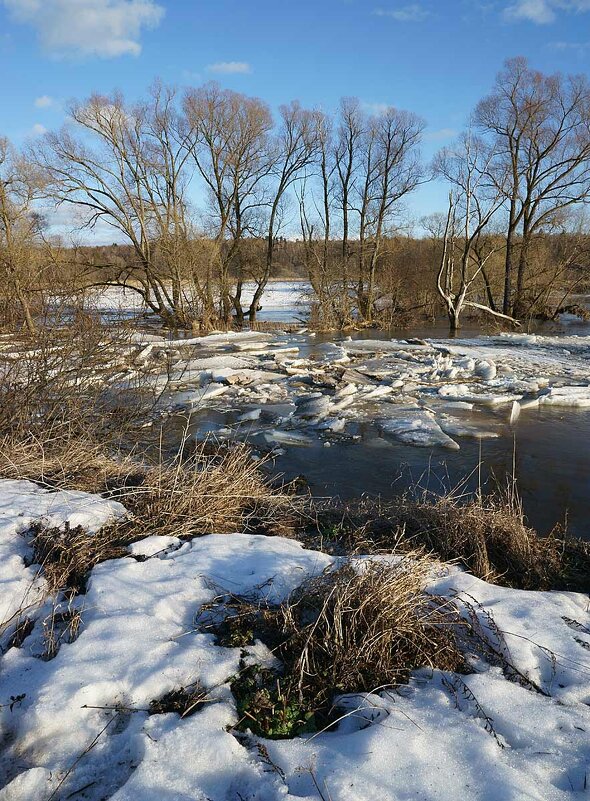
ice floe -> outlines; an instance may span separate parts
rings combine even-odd
[[[115,387],[132,391],[144,383],[160,394],[156,408],[160,414],[212,410],[235,414],[229,424],[249,422],[235,436],[259,436],[257,442],[276,442],[276,433],[285,429],[284,446],[311,440],[349,437],[354,422],[386,422],[390,438],[412,446],[456,448],[455,438],[466,437],[481,439],[505,435],[528,410],[554,406],[572,410],[590,408],[590,337],[570,336],[562,337],[516,334],[450,340],[344,339],[317,343],[310,335],[232,332],[166,342],[138,340],[132,347],[130,372],[118,376]],[[274,404],[290,404],[291,410],[280,415],[282,422],[260,414],[239,418],[254,406],[259,409]],[[422,410],[420,414],[407,414],[408,404]]]

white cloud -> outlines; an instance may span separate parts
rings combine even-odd
[[[222,74],[248,74],[252,72],[252,69],[250,64],[246,62],[230,61],[232,62],[219,62],[207,66],[207,71],[211,73]]]
[[[381,116],[385,114],[391,107],[391,105],[386,103],[372,102],[362,102],[362,106],[365,111],[370,114],[376,116]]]
[[[47,133],[47,129],[42,124],[38,123],[37,123],[32,127],[31,132],[33,136],[41,136]]]
[[[414,3],[394,9],[388,10],[380,8],[376,9],[372,14],[382,17],[389,17],[401,22],[419,22],[424,21],[431,13],[420,4]]]
[[[46,95],[42,95],[44,96],[37,97],[34,102],[35,107],[43,109],[52,107],[55,103],[54,99],[50,96]]]
[[[78,55],[111,58],[129,54],[138,55],[141,51],[140,38],[142,29],[157,27],[164,14],[164,9],[153,0],[1,0],[16,21],[31,25],[37,32],[40,42],[47,51],[57,56]]]
[[[582,13],[590,11],[590,0],[516,0],[516,2],[510,5],[505,9],[504,14],[506,19],[514,21],[529,21],[539,25],[549,24],[554,22],[557,18],[559,12]]]
[[[429,141],[435,142],[440,141],[446,141],[455,138],[459,133],[456,129],[452,128],[442,128],[437,130],[432,130],[425,132],[424,136],[424,140]]]
[[[570,51],[581,55],[586,53],[590,47],[590,42],[576,42],[560,41],[550,42],[548,46],[552,49],[559,51]]]

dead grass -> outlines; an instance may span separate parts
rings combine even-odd
[[[385,685],[394,685],[407,681],[410,671],[418,667],[435,667],[445,670],[457,670],[463,666],[463,658],[456,644],[455,628],[460,618],[457,610],[447,602],[426,594],[425,587],[433,571],[433,561],[423,556],[414,554],[403,558],[395,565],[371,562],[360,565],[349,565],[306,582],[280,611],[282,628],[288,637],[287,646],[281,650],[281,655],[294,679],[300,697],[312,696],[315,705],[324,705],[330,701],[329,692],[347,693],[372,690]]]
[[[152,715],[172,713],[176,713],[182,718],[191,716],[201,709],[207,703],[211,703],[211,699],[208,692],[198,682],[186,688],[182,687],[172,690],[161,697],[157,699],[152,700],[149,705],[149,714]]]
[[[428,595],[425,590],[435,564],[431,559],[417,553],[403,557],[396,564],[368,561],[350,564],[307,581],[283,605],[272,607],[256,605],[246,599],[232,607],[233,622],[227,619],[212,628],[236,645],[241,630],[246,640],[262,639],[282,662],[282,669],[277,671],[258,665],[245,665],[232,684],[241,719],[238,728],[247,729],[266,737],[287,737],[321,728],[339,717],[334,705],[335,696],[352,693],[375,692],[407,681],[412,670],[421,666],[453,671],[467,669],[460,647],[460,631],[468,626],[454,603]]]
[[[54,489],[74,489],[90,492],[103,493],[119,487],[124,487],[138,481],[145,472],[145,467],[131,454],[123,452],[116,443],[101,442],[95,437],[81,435],[70,423],[49,424],[43,433],[29,432],[27,436],[17,440],[8,435],[0,443],[0,477],[15,479],[26,479]]]
[[[105,527],[95,534],[91,534],[80,526],[73,528],[67,526],[63,529],[38,526],[33,529],[32,545],[33,551],[32,563],[41,566],[47,586],[47,595],[55,595],[60,592],[65,593],[68,598],[85,592],[88,574],[95,565],[108,559],[119,557],[126,554],[117,526]]]
[[[113,441],[98,441],[96,437],[83,437],[67,423],[55,423],[42,434],[32,434],[20,441],[10,436],[0,443],[0,478],[28,479],[51,489],[74,489],[100,494],[119,501],[131,512],[132,518],[118,525],[118,537],[133,541],[149,534],[162,534],[188,538],[205,534],[244,531],[273,535],[290,535],[303,507],[290,490],[273,488],[261,468],[261,461],[253,461],[250,449],[242,444],[214,447],[209,443],[200,443],[185,457],[187,450],[183,442],[174,457],[167,459],[147,447],[137,447],[134,452],[124,451]]]
[[[135,532],[165,534],[186,538],[212,533],[219,534],[254,530],[272,534],[284,515],[288,515],[297,502],[290,494],[271,489],[257,462],[253,461],[248,446],[237,444],[229,449],[223,448],[216,455],[208,449],[198,449],[187,461],[179,458],[168,464],[162,463],[147,469],[140,484],[134,487],[126,487],[114,496],[123,502],[134,516],[129,524]]]
[[[473,574],[487,581],[521,589],[536,590],[558,589],[585,592],[590,591],[590,544],[567,536],[557,527],[549,537],[540,537],[527,525],[520,502],[512,490],[489,497],[476,496],[470,499],[452,493],[442,497],[431,495],[417,499],[407,496],[388,504],[367,503],[341,508],[329,507],[318,512],[318,529],[323,540],[352,552],[375,553],[388,552],[395,548],[424,548],[444,561],[459,561]]]

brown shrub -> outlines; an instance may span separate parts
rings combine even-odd
[[[319,511],[317,527],[321,538],[350,551],[368,553],[389,552],[395,548],[402,549],[421,547],[445,561],[458,561],[473,574],[488,581],[520,589],[541,590],[555,589],[588,592],[590,588],[590,544],[567,536],[557,528],[549,537],[540,537],[527,525],[520,503],[513,493],[484,497],[478,496],[470,500],[450,494],[442,497],[429,496],[418,500],[406,497],[388,504],[367,502],[343,508],[329,507]]]
[[[432,560],[417,553],[403,557],[395,564],[368,561],[357,565],[350,564],[307,581],[282,605],[275,607],[257,605],[246,599],[231,599],[229,617],[208,627],[220,635],[226,645],[245,645],[255,639],[262,639],[282,662],[282,669],[278,671],[256,665],[245,666],[232,683],[240,717],[238,728],[247,729],[266,737],[287,737],[321,728],[338,717],[333,705],[337,695],[379,691],[407,681],[413,668],[428,667],[452,671],[466,669],[465,661],[460,648],[461,632],[468,627],[454,603],[428,595],[424,590],[435,566]]]

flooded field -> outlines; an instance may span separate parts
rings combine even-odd
[[[560,524],[574,535],[590,540],[588,513],[590,494],[590,325],[566,314],[556,321],[525,326],[518,333],[490,334],[469,323],[451,340],[444,322],[391,331],[367,330],[347,335],[310,333],[303,327],[296,334],[220,333],[208,337],[171,339],[172,335],[135,333],[130,346],[138,348],[134,368],[120,385],[121,389],[146,380],[158,397],[157,413],[164,422],[169,447],[177,447],[189,419],[189,437],[247,441],[260,456],[269,457],[273,473],[288,480],[303,476],[314,496],[350,499],[367,496],[389,499],[412,488],[432,492],[491,492],[515,479],[529,522],[544,535]],[[292,325],[303,320],[308,310],[305,281],[273,282],[265,296],[260,318]],[[128,293],[116,292],[98,297],[98,308],[108,314],[138,313]],[[576,301],[588,305],[587,297]]]
[[[590,492],[590,341],[584,336],[511,335],[450,340],[377,339],[374,333],[345,340],[304,335],[275,338],[273,342],[227,343],[230,353],[206,354],[192,366],[200,373],[178,377],[203,383],[206,389],[177,388],[163,397],[179,432],[188,410],[191,437],[246,440],[262,454],[271,454],[274,473],[288,480],[302,475],[315,495],[350,499],[365,496],[390,498],[413,487],[440,493],[459,487],[461,492],[492,491],[515,477],[529,523],[545,534],[557,524],[567,524],[568,532],[589,539],[588,511]]]

